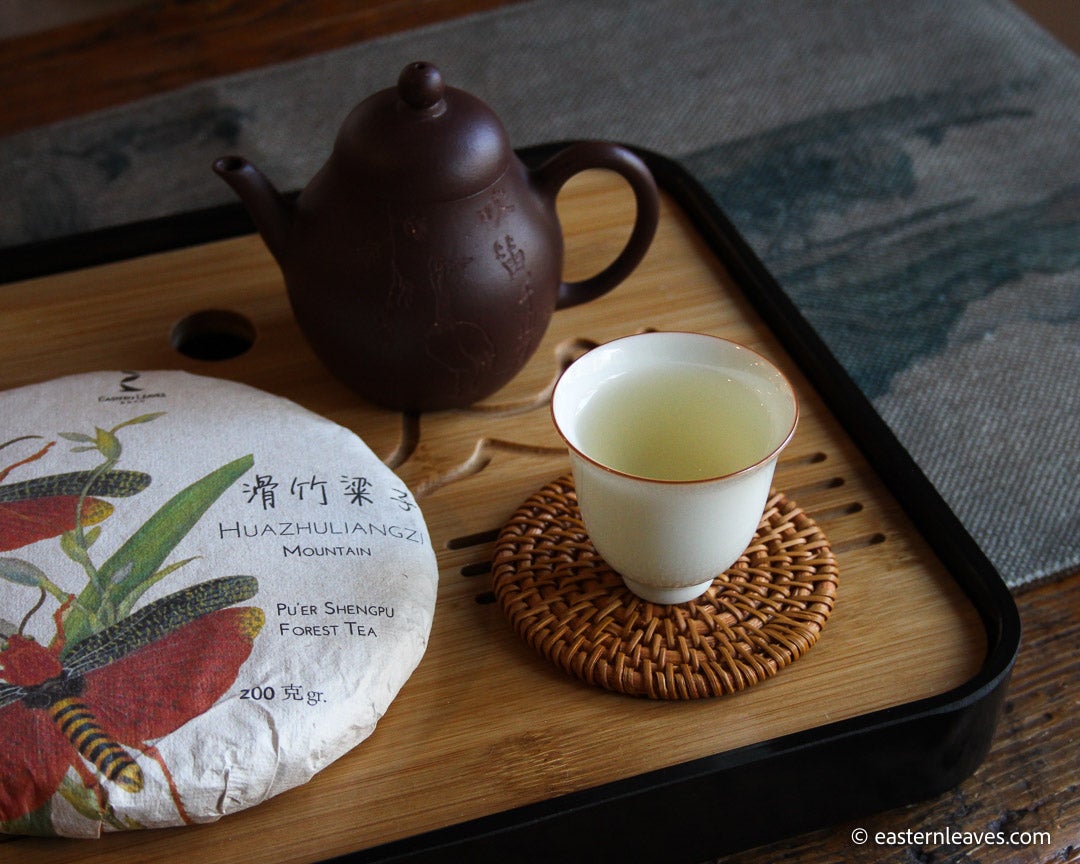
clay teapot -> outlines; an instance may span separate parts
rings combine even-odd
[[[644,163],[628,149],[594,140],[570,144],[532,171],[512,151],[505,129],[487,104],[444,83],[440,72],[430,63],[416,62],[404,68],[396,85],[366,98],[345,118],[328,161],[294,201],[285,197],[250,163],[237,155],[219,158],[212,167],[241,197],[282,272],[296,320],[320,358],[340,379],[371,401],[400,410],[421,411],[467,406],[498,390],[516,374],[536,349],[555,310],[589,301],[612,289],[636,267],[653,239],[658,217],[658,196],[654,180]],[[555,208],[556,193],[573,174],[591,168],[611,169],[626,178],[636,198],[635,224],[624,249],[603,271],[581,282],[562,281],[563,239]]]

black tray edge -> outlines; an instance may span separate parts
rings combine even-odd
[[[977,768],[989,751],[1020,641],[1020,618],[1014,601],[1001,577],[871,405],[715,203],[688,172],[671,158],[631,147],[647,162],[659,184],[677,203],[818,392],[976,608],[987,632],[987,654],[977,675],[960,686],[937,696],[610,783],[331,859],[336,864],[376,862],[615,860],[698,861],[933,797],[957,785]],[[0,250],[0,284],[252,233],[254,225],[239,203],[226,205]],[[527,164],[537,164],[564,144],[552,143],[518,151]]]
[[[73,235],[38,241],[0,249],[0,285],[154,254],[255,232],[254,222],[240,203],[236,202],[162,217],[86,231]]]

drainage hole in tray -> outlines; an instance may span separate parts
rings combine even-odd
[[[883,544],[887,541],[886,535],[880,532],[876,532],[869,534],[859,536],[833,543],[833,551],[838,557],[855,550],[867,548]]]
[[[456,550],[486,543],[493,542],[497,539],[501,529],[496,528],[492,529],[449,539],[446,543],[447,550]]]
[[[490,542],[498,537],[499,529],[481,532],[449,540],[446,545],[448,549],[458,549]],[[476,561],[463,565],[459,571],[464,578],[473,578],[489,574],[492,569],[492,561],[484,559]],[[496,599],[495,593],[491,590],[485,590],[476,594],[474,599],[477,604],[484,605],[494,603]]]
[[[193,313],[180,320],[172,329],[171,344],[178,352],[192,359],[210,361],[219,361],[235,358],[247,352],[253,346],[256,336],[255,326],[244,316],[231,310],[209,309]]]

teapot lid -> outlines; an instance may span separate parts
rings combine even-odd
[[[408,64],[399,76],[397,86],[377,92],[357,105],[343,123],[336,140],[332,158],[353,182],[363,183],[367,193],[398,200],[431,201],[455,200],[482,191],[504,174],[511,151],[508,135],[495,113],[481,100],[463,91],[445,85],[440,71],[430,63],[419,61]]]

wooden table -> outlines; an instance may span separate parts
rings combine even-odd
[[[933,849],[941,856],[965,850],[982,861],[1040,862],[1080,860],[1080,809],[1075,791],[1076,721],[1068,709],[1076,703],[1077,646],[1080,640],[1080,574],[1018,591],[1017,599],[1025,629],[1025,638],[993,750],[974,776],[934,800],[734,856],[731,860],[754,862],[789,857],[799,860],[902,861]],[[514,384],[507,398],[527,398],[542,391],[551,376],[560,347],[577,337],[604,339],[633,324],[662,327],[694,325],[760,345],[784,362],[783,356],[747,306],[731,288],[729,278],[669,201],[663,231],[642,270],[618,292],[619,320],[614,326],[600,308],[585,307],[584,317],[562,312],[535,362]],[[80,339],[87,339],[84,313],[70,302],[70,292],[83,286],[96,294],[115,276],[132,290],[167,271],[206,283],[231,277],[240,304],[258,327],[261,344],[274,345],[293,357],[305,357],[303,343],[292,324],[275,279],[275,272],[255,238],[209,245],[179,263],[167,256],[116,265],[106,272],[85,272],[28,286],[22,295],[49,312],[48,331],[26,351],[25,328],[16,327],[17,341],[9,337],[4,352],[4,387],[42,378],[45,370],[57,372],[81,370]],[[484,592],[474,577],[490,547],[490,530],[530,485],[547,479],[562,466],[561,458],[548,450],[558,445],[537,426],[532,450],[503,452],[489,443],[496,461],[511,460],[521,485],[501,488],[476,543],[460,542],[461,537],[477,539],[478,523],[462,516],[470,507],[440,507],[438,501],[453,491],[456,499],[472,502],[487,495],[473,477],[441,488],[447,467],[468,462],[477,441],[475,416],[463,415],[436,421],[444,449],[434,462],[404,462],[400,473],[426,496],[425,511],[434,515],[432,532],[444,542],[458,538],[455,549],[439,552],[448,587],[441,601],[463,605],[483,622],[480,635],[513,654],[527,672],[516,686],[559,693],[576,686],[555,675],[513,641],[492,606],[474,603]],[[14,41],[4,53],[5,63],[36,55],[39,80],[65,71],[73,59],[85,69],[97,68],[93,59],[116,54],[117,43],[127,46],[129,59],[177,29],[194,34],[204,27],[237,34],[251,29],[237,26],[253,13],[249,4],[233,3],[208,16],[184,11],[183,4],[150,4],[132,19],[102,19]],[[0,844],[0,860],[51,860],[107,858],[122,848],[127,856],[160,859],[174,842],[184,859],[231,850],[220,841],[241,828],[227,820],[213,827],[193,830],[191,839],[175,840],[152,834],[109,839],[98,848],[82,844],[73,852],[68,844],[20,840]],[[618,214],[618,190],[587,179],[568,193],[565,216],[572,242],[569,260],[585,270],[604,258],[618,234],[620,217],[613,215],[609,224],[596,224],[590,217],[598,210]],[[320,377],[320,385],[306,396],[307,405],[358,429],[379,452],[393,453],[401,436],[398,418],[358,416],[346,392]],[[1007,847],[975,843],[936,842],[906,835],[892,848],[852,844],[851,831],[858,826],[874,831],[1044,831],[1050,835],[1047,843]],[[339,17],[334,27],[318,26],[315,8],[325,11],[336,4],[315,4],[306,17],[311,51],[387,31],[367,28],[376,19],[391,29],[422,23],[407,16],[412,3],[386,2],[369,6],[375,19],[353,20],[352,29]],[[134,364],[189,368],[192,362],[174,353],[164,332],[180,309],[162,308],[155,328],[139,321],[134,344],[106,350],[99,363],[126,367]],[[858,500],[881,500],[889,519],[902,518],[889,511],[886,494],[865,478],[858,456],[831,423],[803,380],[799,383],[813,407],[809,427],[815,430],[800,453],[836,452],[853,466],[852,477],[869,485],[857,493]],[[215,366],[210,374],[237,378],[289,395],[310,379],[311,369],[303,365],[270,368],[257,347],[228,366]],[[795,489],[813,511],[841,513],[851,498],[824,490],[802,492],[813,472],[793,458],[778,475],[778,482]],[[320,796],[333,794],[355,762],[343,763],[295,794],[290,806],[270,802],[265,809],[279,806],[283,822],[293,822]],[[524,800],[539,793],[536,783],[561,791],[578,782],[553,767],[538,778],[530,773],[509,776],[504,780],[511,800]],[[861,558],[876,544],[865,540],[892,534],[863,526],[849,535],[834,526],[841,523],[822,521],[842,544],[843,566],[858,572]],[[8,112],[8,130],[95,106],[72,97],[65,101],[63,88],[55,88],[58,100],[36,98],[35,108],[53,103],[55,114]],[[295,860],[310,860],[350,848],[350,837],[330,832],[315,849],[283,837],[279,851]],[[829,637],[845,642],[840,611],[819,647],[789,671],[823,675],[830,660]],[[653,280],[691,285],[698,294],[677,307],[656,308]],[[420,677],[406,688],[379,734],[388,753],[392,714],[410,712],[422,697]],[[274,41],[265,25],[257,30],[262,50],[218,52],[251,65],[281,58],[265,51]],[[550,746],[541,729],[521,728],[504,745],[542,754]],[[939,689],[972,672],[961,662],[959,666],[935,666],[934,676],[911,686]],[[942,605],[960,610],[960,644],[978,634],[962,604],[949,602]],[[422,4],[420,15],[451,15],[451,3]],[[618,712],[645,712],[658,710],[631,701],[614,703]],[[688,268],[674,274],[657,264],[672,254]],[[870,687],[865,704],[844,709],[859,712],[886,696]],[[811,721],[776,714],[777,730]],[[735,738],[746,742],[755,733],[748,718]],[[69,49],[68,56],[55,55],[45,46],[58,44]],[[487,438],[502,441],[496,417]],[[908,560],[927,560],[922,550],[907,552]],[[249,859],[242,848],[231,848],[236,861]],[[68,349],[56,351],[61,334],[68,334]],[[654,742],[648,758],[671,758],[667,752],[661,757]],[[604,767],[597,764],[592,781],[603,780]],[[12,80],[14,65],[3,69],[4,81]],[[79,38],[92,33],[98,36],[93,46]],[[209,38],[199,42],[203,50],[214,52]],[[452,642],[462,634],[432,634]],[[119,99],[137,94],[118,86]],[[236,285],[238,268],[251,276]],[[173,76],[152,86],[179,84]],[[573,693],[587,705],[594,695]],[[945,646],[944,655],[964,657]],[[281,26],[297,26],[286,15]]]

